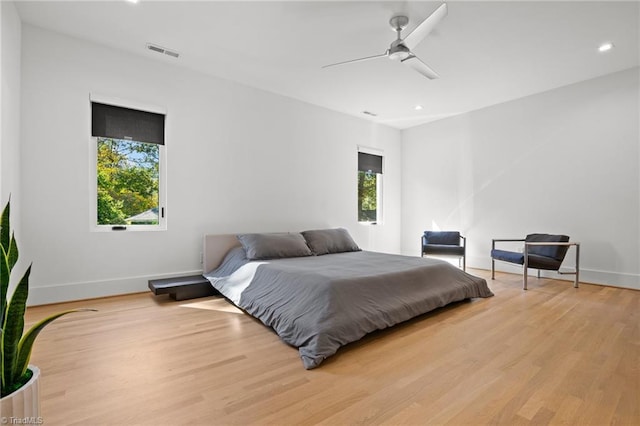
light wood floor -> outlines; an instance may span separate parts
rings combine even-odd
[[[570,282],[531,278],[528,292],[522,292],[518,275],[500,274],[492,282],[487,271],[471,271],[486,278],[496,297],[460,303],[370,336],[343,349],[315,370],[304,371],[296,349],[283,344],[273,332],[247,315],[237,312],[223,299],[210,298],[179,302],[153,297],[150,293],[31,308],[27,311],[30,323],[52,312],[71,307],[96,307],[100,312],[78,313],[60,320],[44,330],[35,346],[32,362],[41,368],[42,415],[45,425],[121,425],[368,424],[456,425],[517,424],[640,425],[640,292],[585,284],[575,290]]]

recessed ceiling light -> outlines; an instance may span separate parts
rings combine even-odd
[[[417,105],[413,108],[416,110],[422,110],[423,108],[423,106],[421,105]]]
[[[610,50],[614,47],[613,43],[609,42],[605,43],[604,43],[599,46],[598,49],[601,52],[605,52]]]
[[[140,1],[138,0],[126,0],[126,1],[131,3],[136,4]]]

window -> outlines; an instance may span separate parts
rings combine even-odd
[[[133,141],[97,137],[97,225],[137,225],[142,224],[159,225],[159,145]]]
[[[164,114],[154,113],[94,102],[92,102],[92,147],[94,148],[95,176],[92,180],[92,186],[95,190],[92,200],[92,222],[97,230],[155,230],[166,229],[164,199]]]
[[[383,157],[380,155],[373,154],[360,150],[358,153],[358,222],[375,224],[381,222],[382,218],[381,214]]]

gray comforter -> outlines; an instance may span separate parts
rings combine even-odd
[[[323,360],[332,355],[342,346],[355,341],[375,330],[386,328],[450,303],[470,298],[493,296],[485,280],[468,274],[443,261],[431,259],[360,251],[328,255],[270,260],[258,266],[250,283],[243,289],[238,303],[239,307],[269,326],[287,343],[298,348],[305,369],[316,368]],[[233,249],[219,268],[205,275],[223,295],[229,290],[224,283],[226,277],[248,262],[241,248]]]

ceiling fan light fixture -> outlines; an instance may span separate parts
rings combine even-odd
[[[602,44],[598,47],[598,51],[601,52],[606,52],[611,50],[614,46],[614,44],[610,42],[607,42]]]
[[[409,52],[397,51],[389,54],[389,58],[393,60],[402,61],[410,56],[410,54]]]
[[[408,58],[412,55],[411,52],[405,45],[398,41],[395,41],[391,46],[388,52],[388,57],[393,60],[402,61]]]

